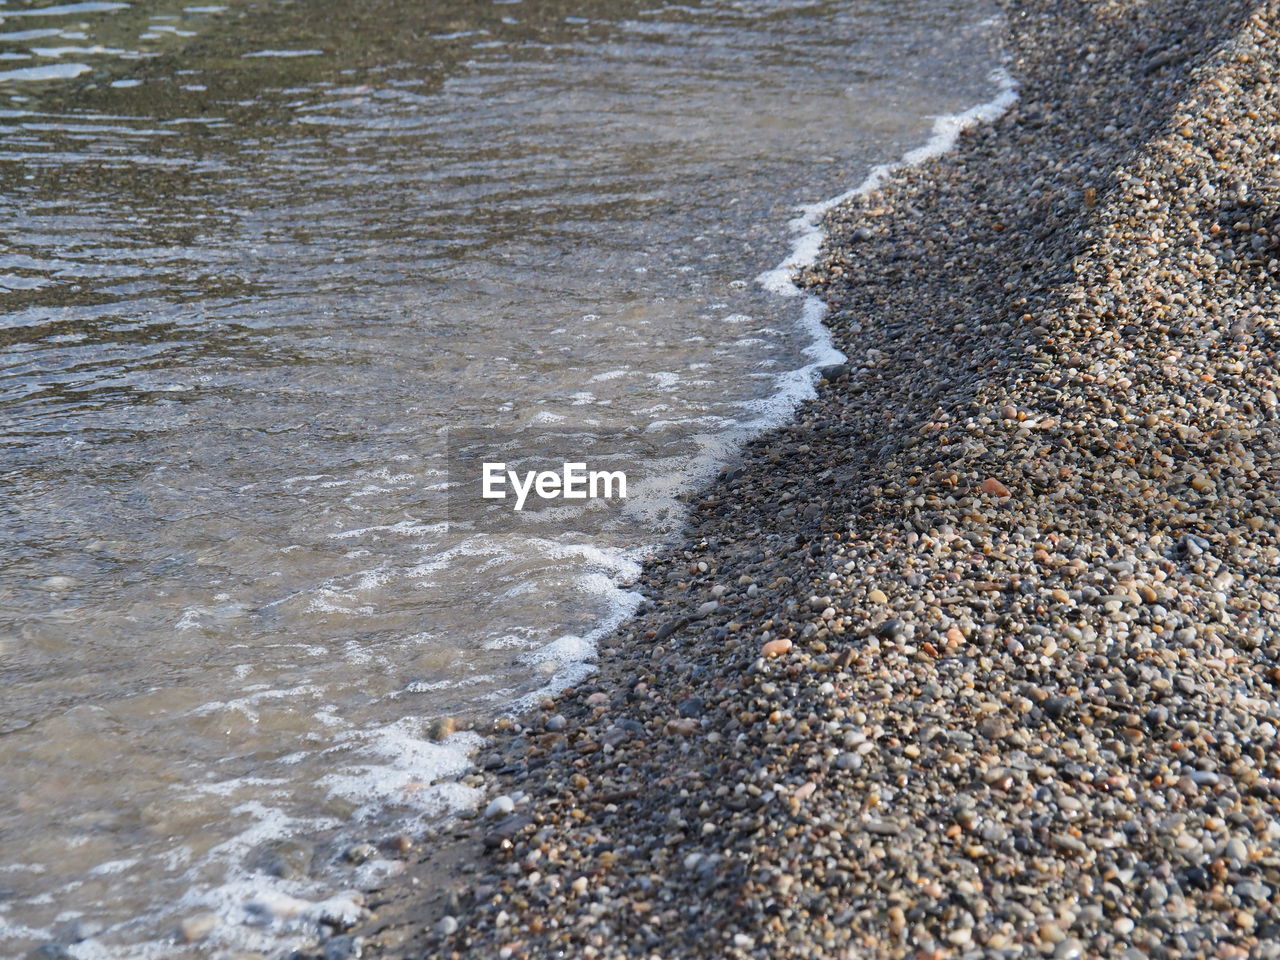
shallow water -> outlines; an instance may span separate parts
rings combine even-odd
[[[786,414],[809,380],[795,371],[822,359],[795,301],[767,293],[753,278],[785,256],[794,207],[842,191],[928,137],[933,119],[991,97],[992,11],[981,0],[610,2],[157,3],[0,4],[0,290],[0,561],[0,956],[86,935],[73,955],[137,957],[247,949],[277,952],[316,929],[312,901],[365,882],[392,864],[343,865],[334,855],[350,842],[411,829],[475,799],[454,780],[479,737],[466,731],[435,743],[427,732],[435,717],[485,718],[582,675],[593,637],[624,616],[634,597],[621,588],[680,518],[679,494],[713,472],[745,434]],[[553,461],[584,455],[628,469],[629,499],[490,523],[449,491],[463,456],[492,451]],[[223,919],[205,945],[181,949],[171,935],[178,920],[211,908]]]

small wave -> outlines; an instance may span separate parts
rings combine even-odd
[[[53,64],[0,71],[0,81],[18,81],[31,82],[74,78],[92,70],[89,65],[78,63]]]

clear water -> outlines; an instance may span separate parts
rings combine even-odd
[[[436,717],[482,720],[582,674],[593,636],[626,614],[638,561],[680,522],[679,495],[731,454],[744,432],[785,414],[814,355],[795,302],[767,293],[752,279],[785,256],[795,206],[840,192],[928,137],[933,118],[990,98],[994,27],[986,0],[694,0],[690,3],[332,0],[22,4],[0,4],[0,729],[0,957],[58,940],[77,957],[274,954],[316,931],[316,902],[395,867],[381,860],[355,869],[335,856],[348,842],[411,830],[476,798],[455,780],[479,735],[463,730],[438,743],[428,732]],[[634,483],[626,505],[552,512],[509,526],[469,522],[448,502],[448,453],[482,442],[560,460],[583,451],[629,465]],[[186,948],[172,936],[178,921],[208,909],[222,918],[206,942]],[[278,870],[281,839],[310,842],[291,870]]]

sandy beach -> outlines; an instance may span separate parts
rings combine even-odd
[[[1280,185],[1276,4],[1225,0],[1026,0],[1006,4],[1009,64],[1020,98],[998,121],[969,130],[950,154],[906,170],[829,216],[830,243],[804,283],[827,300],[835,343],[848,355],[789,426],[762,437],[695,502],[684,542],[645,569],[643,612],[603,644],[594,676],[494,735],[470,781],[488,791],[489,806],[420,845],[421,859],[369,902],[372,920],[323,944],[321,956],[513,958],[930,957],[1280,957],[1280,815],[1280,544],[1277,540]]]

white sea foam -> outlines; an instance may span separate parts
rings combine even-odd
[[[470,755],[484,742],[479,735],[471,732],[457,732],[438,742],[427,737],[425,722],[417,717],[405,717],[374,730],[354,731],[338,740],[356,745],[367,761],[348,764],[319,781],[331,794],[357,804],[354,816],[364,818],[380,814],[391,808],[411,808],[404,825],[410,827],[418,826],[427,818],[472,807],[478,802],[480,792],[455,781],[471,768]]]
[[[88,65],[81,63],[60,63],[40,66],[21,68],[5,71],[0,71],[0,81],[29,81],[33,82],[57,79],[72,79],[93,69]]]
[[[290,58],[323,55],[325,51],[318,49],[298,49],[294,50],[284,49],[265,49],[243,54],[241,58]]]
[[[789,225],[793,237],[791,252],[776,267],[759,275],[756,281],[767,290],[783,297],[803,297],[800,320],[801,327],[812,339],[806,352],[812,363],[783,377],[778,394],[760,404],[758,423],[771,426],[788,416],[795,406],[814,395],[814,375],[821,367],[838,363],[846,358],[835,346],[823,321],[827,312],[826,304],[815,295],[805,293],[793,280],[797,272],[816,263],[826,238],[823,221],[826,214],[839,205],[876,189],[897,170],[921,164],[951,150],[961,132],[979,123],[994,121],[1010,107],[1017,97],[1015,82],[1006,70],[999,68],[991,72],[990,80],[998,89],[996,96],[961,113],[936,117],[929,141],[909,151],[898,162],[874,166],[862,183],[844,193],[803,207]]]
[[[3,17],[58,16],[63,15],[108,12],[128,8],[130,4],[122,2],[107,2],[107,0],[85,0],[85,2],[80,2],[27,9],[3,9]]]

